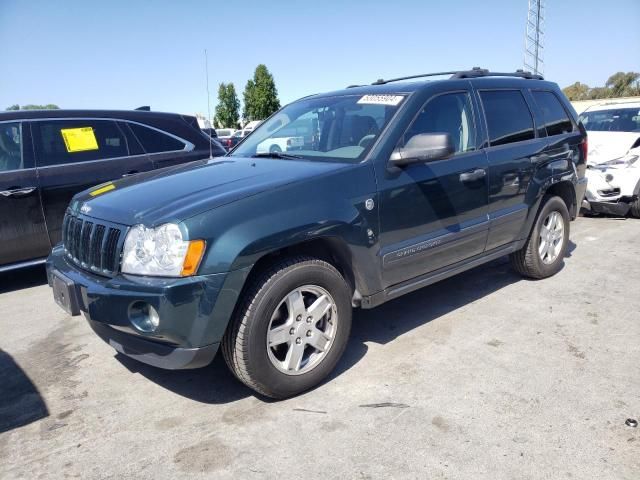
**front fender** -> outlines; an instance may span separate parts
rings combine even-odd
[[[204,238],[207,242],[207,250],[198,272],[202,275],[238,270],[253,266],[260,258],[274,251],[311,240],[326,238],[339,238],[346,245],[355,264],[375,266],[375,249],[378,233],[378,221],[377,208],[368,211],[364,203],[371,198],[377,204],[375,180],[370,164],[358,164],[353,167],[285,186],[231,203],[193,217],[184,222],[191,238]]]

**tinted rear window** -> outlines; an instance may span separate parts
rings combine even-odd
[[[22,130],[20,122],[12,122],[10,123],[0,123],[0,172],[15,170],[19,170],[24,168],[22,153]]]
[[[128,124],[137,138],[140,142],[147,153],[157,153],[183,150],[185,148],[185,144],[181,141],[157,130],[140,125],[138,124],[130,123]]]
[[[38,166],[48,166],[97,160],[129,156],[126,137],[114,121],[106,120],[80,120],[54,120],[34,122],[34,140],[37,156]]]
[[[556,95],[548,91],[534,91],[532,94],[536,103],[542,112],[545,124],[547,135],[551,136],[565,133],[569,133],[573,131],[573,125],[568,115],[562,106]]]
[[[534,125],[531,113],[522,94],[519,90],[502,90],[498,91],[481,91],[480,93],[488,127],[491,146],[501,145],[528,140],[535,138]]]

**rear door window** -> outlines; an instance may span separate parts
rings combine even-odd
[[[519,90],[497,90],[493,91],[481,91],[480,94],[485,114],[491,146],[498,146],[528,140],[535,138],[534,124],[532,115],[522,94]]]
[[[565,110],[562,106],[556,95],[549,91],[533,91],[532,94],[536,103],[542,112],[545,124],[546,131],[548,136],[558,135],[561,134],[573,132],[573,124]]]
[[[129,151],[126,137],[116,123],[110,120],[91,120],[52,120],[33,122],[34,138],[38,167],[51,166],[106,159],[129,156]]]
[[[157,153],[177,151],[181,151],[185,149],[186,144],[182,141],[174,137],[155,129],[150,128],[139,124],[127,122],[127,124],[133,132],[135,136],[140,142],[147,153]]]
[[[6,123],[0,123],[0,173],[8,171],[19,170],[24,169],[22,146],[22,137],[21,124],[18,122],[10,122]]]

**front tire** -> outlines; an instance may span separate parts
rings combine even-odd
[[[324,261],[308,257],[296,257],[276,263],[256,277],[241,300],[233,320],[228,327],[222,342],[222,350],[226,363],[238,379],[250,388],[263,395],[278,399],[294,396],[318,385],[334,368],[346,348],[351,327],[351,290],[342,276],[332,265]]]
[[[541,279],[554,275],[562,268],[568,244],[570,229],[570,217],[566,204],[559,196],[547,196],[543,198],[541,207],[529,237],[523,248],[516,252],[510,254],[510,260],[514,269],[523,276],[535,279]]]

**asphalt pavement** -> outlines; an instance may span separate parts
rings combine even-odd
[[[542,281],[521,280],[504,258],[416,292],[372,310],[355,312],[352,338],[335,374],[320,387],[296,398],[275,403],[255,396],[228,373],[221,356],[203,370],[164,371],[124,358],[94,335],[82,317],[69,317],[55,305],[42,268],[0,275],[0,479],[78,478],[365,479],[391,478],[446,479],[640,479],[640,429],[625,425],[626,418],[640,419],[640,219],[580,218],[572,224],[570,253],[560,274]]]

